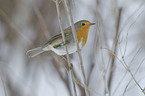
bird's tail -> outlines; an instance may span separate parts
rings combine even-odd
[[[32,50],[27,51],[27,55],[30,57],[34,57],[40,54],[40,53],[44,52],[41,47],[37,47],[39,48],[30,49]]]

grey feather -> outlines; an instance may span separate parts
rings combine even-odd
[[[30,49],[32,50],[27,51],[27,55],[30,57],[34,57],[43,52],[44,52],[41,47],[37,47],[39,48]]]

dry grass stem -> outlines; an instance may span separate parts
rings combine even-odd
[[[15,30],[16,34],[17,32],[18,34],[19,35],[25,40],[29,43],[34,46],[32,42],[24,35],[23,35],[19,29],[12,23],[5,12],[1,9],[0,10],[0,15],[6,20],[6,24],[7,22],[8,24],[11,28]]]
[[[139,65],[133,76],[135,76],[137,73],[139,69],[145,60],[145,58],[144,58]],[[124,96],[126,92],[129,85],[133,79],[131,78],[125,88],[124,93],[123,91],[123,96]],[[139,87],[142,91],[144,94],[144,89],[142,89],[138,83],[137,81],[137,83]]]
[[[46,25],[46,24],[42,15],[40,12],[40,11],[37,6],[36,2],[33,0],[32,1],[32,5],[33,3],[34,10],[37,16],[39,21],[40,21],[42,28],[43,32],[47,39],[49,39],[50,35],[51,37],[50,31],[49,33]]]
[[[143,90],[139,84],[136,80],[134,76],[126,63],[124,59],[123,60],[122,62],[113,52],[112,52],[108,49],[107,49],[111,54],[115,56],[124,67],[130,74],[132,78],[140,89]],[[106,49],[105,47],[104,49]]]
[[[1,72],[0,73],[1,79],[3,84],[5,95],[6,96],[7,96],[6,91],[6,89],[4,81],[2,77]]]
[[[76,34],[76,32],[75,27],[73,23],[74,23],[73,20],[73,19],[70,9],[68,2],[68,0],[64,0],[64,6],[65,6],[68,17],[68,19],[70,22],[70,24],[71,26],[74,39],[77,46],[77,50],[79,57],[81,68],[82,73],[85,87],[86,96],[89,96],[89,92],[86,79],[85,74],[83,62],[81,54],[81,51],[79,47],[78,40]]]
[[[113,45],[114,45],[113,50],[114,54],[116,55],[117,54],[118,44],[119,39],[118,36],[120,24],[122,12],[122,8],[119,8],[118,12],[119,10],[118,15],[116,22],[116,33]],[[114,72],[115,71],[111,69],[114,69],[115,65],[115,61],[116,59],[113,55],[112,58],[110,68],[109,78],[108,83],[109,91],[111,89],[111,85]]]
[[[62,26],[61,18],[60,13],[59,4],[58,0],[53,1],[55,2],[56,6],[57,13],[58,17],[59,23],[60,28],[63,39],[64,45],[66,42],[64,32]],[[73,75],[72,68],[71,70],[71,78],[73,83],[73,87],[75,95],[76,96],[77,96],[76,88],[75,87],[75,83]],[[67,54],[66,54],[69,68],[71,68],[70,57],[69,56],[67,48],[67,46],[65,46],[65,49]]]

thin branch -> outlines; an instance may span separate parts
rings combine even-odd
[[[3,78],[2,79],[1,71],[0,74],[3,85],[5,94],[5,96],[7,96],[6,91],[6,89]]]
[[[119,58],[117,55],[110,50],[106,48],[101,48],[106,50],[114,56],[116,57],[117,60],[118,58],[118,60],[123,66],[126,70],[128,70],[125,65],[122,61],[123,60],[119,59]]]
[[[61,32],[63,39],[64,44],[66,43],[64,31],[63,31],[61,19],[59,5],[59,1],[57,0],[55,1],[54,1],[56,5],[57,14],[58,16],[59,24]],[[71,67],[70,58],[68,52],[67,46],[65,45],[65,49],[67,54],[66,54],[69,68],[71,68]],[[75,83],[73,75],[72,68],[71,71],[71,78],[73,83],[73,87],[75,95],[76,96],[77,96],[75,85]]]
[[[104,59],[103,50],[101,50],[102,63],[103,67],[104,67],[103,74],[102,73],[104,82],[105,88],[105,89],[104,93],[105,91],[104,95],[109,94],[109,96],[110,96],[110,93],[107,82],[106,81],[106,74],[109,67],[109,61],[106,68],[105,67]],[[110,62],[110,59],[109,60]]]
[[[6,13],[1,9],[0,10],[0,15],[5,19],[6,23],[8,23],[9,26],[14,30],[15,30],[16,34],[17,32],[18,34],[19,35],[29,43],[32,45],[34,44],[26,37],[28,36],[25,36],[25,35],[21,33],[21,31],[17,28],[16,27],[13,23],[12,21],[11,23],[11,21]]]
[[[145,58],[144,58],[139,65],[135,73],[134,72],[134,77],[136,75],[140,67],[143,63],[145,60]],[[131,78],[127,85],[126,85],[123,95],[124,96],[127,89],[129,85],[133,79]],[[144,89],[141,88],[139,84],[138,84],[143,93],[145,94]],[[138,83],[138,82],[137,81],[137,83]]]
[[[128,91],[135,86],[137,85],[135,84],[134,84],[130,86],[127,91]],[[145,77],[143,77],[139,79],[138,82],[141,82],[144,78],[145,80]],[[145,87],[142,91],[145,95]]]
[[[113,92],[112,96],[114,96],[116,92],[119,88],[119,86],[123,83],[123,79],[124,81],[126,74],[127,76],[127,71],[126,71],[120,81],[115,88],[114,92]]]
[[[64,5],[66,9],[66,11],[68,15],[68,19],[70,22],[70,24],[71,26],[74,39],[77,46],[77,50],[79,57],[81,68],[81,70],[83,77],[85,88],[86,96],[89,96],[89,92],[86,79],[85,74],[83,62],[81,54],[81,51],[79,47],[78,40],[76,34],[76,32],[75,27],[73,23],[73,19],[70,9],[68,2],[68,0],[64,0]]]
[[[117,85],[112,95],[113,96],[114,96],[114,95],[119,88],[119,86],[122,84],[120,83],[124,83],[122,81],[124,80],[126,75],[127,71],[126,71],[120,81]],[[140,47],[134,56],[129,64],[129,67],[131,65],[134,59],[139,53],[141,49]],[[123,58],[123,57],[122,56],[122,58]]]
[[[123,58],[123,61],[128,70],[128,71],[132,77],[132,78],[141,90],[143,90],[143,89],[136,80],[134,76],[131,71],[127,65],[125,60]]]
[[[59,24],[61,32],[63,39],[62,37],[64,44],[64,46],[66,42],[65,37],[64,31],[62,27],[62,25],[60,13],[59,4],[58,0],[55,1],[57,13],[59,22]],[[70,58],[69,58],[67,46],[65,46],[65,49],[67,54],[66,54],[68,62],[68,66],[71,67]]]
[[[77,96],[76,86],[75,85],[75,81],[72,69],[71,71],[71,77],[73,80],[72,79],[73,84],[73,88],[74,90],[75,96]],[[72,68],[73,70],[73,67]]]
[[[139,14],[138,16],[137,14],[137,17],[133,23],[130,24],[132,25],[130,25],[128,30],[127,31],[126,41],[124,54],[123,55],[121,54],[122,55],[122,59],[124,59],[127,47],[128,39],[128,33],[131,27],[136,23],[136,19],[141,15],[143,11],[142,10]],[[113,96],[114,95],[120,85],[122,81],[126,75],[127,72],[126,72],[119,83],[117,87],[116,85],[115,91],[113,92]],[[142,48],[140,48],[135,55],[131,61],[129,65],[133,62],[134,59],[141,49]],[[129,83],[127,85],[124,91],[123,95],[124,95],[129,84],[132,80],[132,78]],[[120,30],[120,32],[118,36],[119,38],[121,31],[122,33],[123,28]],[[138,83],[137,83],[135,79],[136,84],[141,88],[139,89],[142,89]],[[135,12],[137,11],[142,7],[139,7]],[[134,15],[132,15],[127,19],[129,19]],[[120,51],[121,50],[121,46],[118,47],[120,47]],[[134,77],[132,73],[133,79]],[[118,44],[120,45],[120,43]],[[141,5],[142,5],[142,4],[141,3]],[[134,14],[135,14],[136,13],[134,13]],[[127,22],[126,21],[126,23],[127,23]],[[121,52],[121,53],[122,53],[123,52]],[[128,68],[129,68],[129,67],[128,66]]]
[[[134,21],[133,24],[132,22],[127,31],[126,41],[125,48],[125,49],[123,57],[124,57],[126,52],[128,40],[128,34],[130,29],[136,22],[139,17],[140,15],[141,17],[141,13],[142,14],[144,10],[142,11],[141,12]]]
[[[91,62],[90,66],[92,66],[90,68],[88,77],[87,82],[89,84],[92,72],[93,72],[94,66],[94,62]]]
[[[35,1],[33,0],[32,0],[32,4],[34,8],[34,10],[37,16],[39,21],[41,24],[43,32],[45,35],[47,39],[51,36],[49,32],[48,31],[46,24],[42,15],[40,12],[40,10],[39,10],[37,5]]]
[[[117,38],[118,37],[119,27],[120,26],[121,14],[122,13],[122,8],[119,8],[118,18],[117,17],[116,36],[115,36],[114,44],[115,44],[114,51],[113,51],[115,55],[117,54],[117,48],[118,48],[118,40],[119,38]],[[112,83],[112,79],[113,77],[112,77],[114,72],[114,69],[113,68],[114,68],[115,65],[115,57],[114,56],[112,57],[111,66],[110,68],[111,68],[111,70],[110,69],[109,80],[108,80],[108,87],[109,87],[109,90],[111,89],[111,83]],[[112,69],[113,69],[113,70]]]
[[[125,30],[125,28],[129,23],[133,17],[141,8],[142,7],[144,6],[144,1],[140,3],[139,8],[136,9],[127,19],[124,24],[120,29],[118,37],[122,32],[124,28]]]
[[[130,74],[133,79],[137,85],[142,91],[142,93],[144,89],[142,88],[141,87],[136,80],[131,71],[126,63],[124,59],[123,58],[123,62],[111,51],[109,49],[103,48],[107,50],[111,53],[111,54],[115,56],[124,67]]]
[[[57,59],[59,58],[54,58],[55,60],[53,61],[55,61],[54,65],[56,69],[56,70],[60,77],[62,81],[63,81],[67,88],[69,92],[70,96],[72,96],[72,94],[71,89],[69,85],[69,81],[67,77],[67,79],[64,79],[64,77],[60,70],[59,71],[59,67],[56,65],[61,62]],[[68,73],[67,76],[68,78]],[[66,62],[67,62],[67,61],[66,60]],[[67,71],[66,70],[66,72],[67,72]]]
[[[94,92],[96,95],[94,96],[105,96],[103,95],[98,92],[97,92],[92,88],[90,88],[90,91]]]
[[[45,36],[47,39],[50,38],[51,35],[48,31],[46,24],[42,15],[40,12],[40,10],[39,10],[37,5],[34,0],[33,0],[32,5],[33,3],[34,10],[41,24],[43,32],[45,35]],[[58,73],[62,81],[63,81],[67,88],[70,94],[70,96],[72,96],[70,87],[69,86],[69,81],[63,78],[63,76],[60,71],[57,65],[55,64],[59,62],[60,63],[57,59],[55,55],[52,54],[52,56],[55,60],[56,63],[54,63],[54,68],[55,66],[56,70]],[[62,58],[66,61],[67,63],[67,59],[66,58]],[[62,0],[59,2],[60,4]],[[53,0],[54,2],[56,1],[54,0]],[[62,55],[62,57],[63,57],[63,56]],[[47,78],[46,77],[46,79],[47,79]]]

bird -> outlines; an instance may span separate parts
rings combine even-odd
[[[68,54],[71,54],[76,52],[77,50],[77,44],[76,46],[72,31],[71,26],[70,26],[64,30],[65,42],[65,43],[64,45],[62,34],[60,33],[54,36],[47,41],[43,46],[28,50],[27,53],[28,56],[30,57],[34,57],[46,51],[50,51],[50,50],[54,52],[58,55],[66,55],[67,53],[65,47],[66,45],[68,52]],[[77,40],[78,38],[79,47],[80,49],[83,48],[86,43],[88,38],[88,34],[89,30],[92,25],[95,25],[95,23],[91,23],[90,21],[86,20],[81,20],[79,21],[74,24],[76,32]]]

